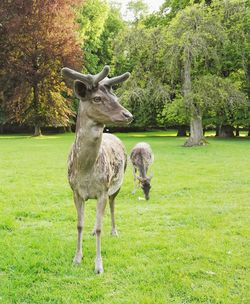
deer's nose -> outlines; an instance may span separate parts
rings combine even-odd
[[[132,121],[133,117],[133,116],[130,112],[126,111],[123,111],[122,114],[128,121]]]

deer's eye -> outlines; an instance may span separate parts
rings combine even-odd
[[[99,96],[97,96],[93,98],[93,102],[97,104],[101,103],[102,101],[101,97]]]

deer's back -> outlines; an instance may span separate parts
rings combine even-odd
[[[134,166],[138,168],[142,166],[146,166],[147,167],[153,162],[154,158],[150,145],[144,142],[139,142],[141,143],[136,144],[134,148],[132,150],[130,156],[131,161],[133,165]]]

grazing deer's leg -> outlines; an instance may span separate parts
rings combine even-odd
[[[98,199],[96,213],[96,227],[95,225],[96,231],[96,253],[95,268],[95,272],[98,273],[98,274],[103,272],[103,267],[101,253],[101,238],[102,220],[103,216],[107,201],[107,196],[102,196],[102,197]]]
[[[133,174],[134,180],[133,178],[134,182],[134,188],[132,192],[132,194],[135,194],[136,192],[136,180],[137,182],[136,173],[137,171],[135,167],[133,165]]]
[[[77,245],[76,254],[73,261],[76,264],[80,264],[82,259],[82,238],[84,219],[84,209],[85,203],[80,196],[76,193],[74,193],[74,200],[77,211],[77,228],[78,232]]]
[[[116,193],[109,197],[110,212],[111,216],[111,235],[114,236],[118,236],[118,233],[116,229],[115,221],[114,210],[115,202],[115,198],[119,192],[121,190],[119,189]]]

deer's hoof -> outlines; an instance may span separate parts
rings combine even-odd
[[[95,273],[98,274],[102,274],[104,271],[102,263],[102,260],[98,259],[97,261],[96,259],[95,266]]]
[[[112,235],[110,236],[118,237],[118,233],[116,229],[112,229],[110,233]]]
[[[79,265],[82,261],[82,254],[78,253],[77,253],[74,258],[73,261],[74,265]]]

